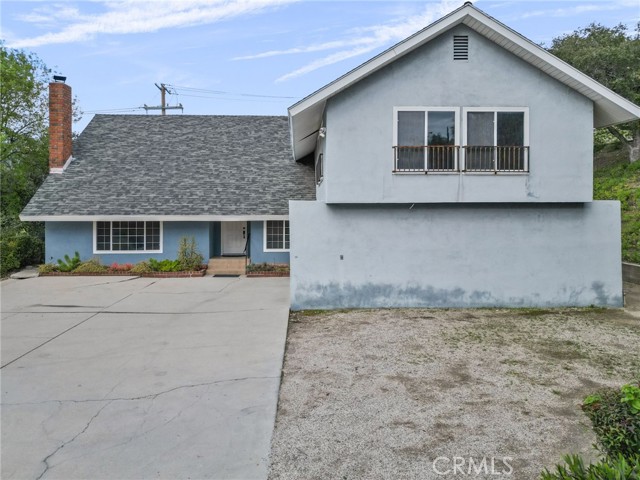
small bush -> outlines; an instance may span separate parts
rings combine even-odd
[[[151,267],[149,263],[150,262],[142,261],[135,265],[130,269],[130,273],[138,275],[148,273],[150,273],[154,271]]]
[[[190,271],[200,270],[202,266],[204,259],[203,255],[197,250],[197,245],[194,237],[187,238],[184,236],[180,238],[179,243],[177,259],[181,266],[181,270]]]
[[[133,268],[133,264],[129,263],[121,264],[116,263],[118,262],[113,262],[109,268],[111,271],[118,272],[125,272],[129,271]]]
[[[42,264],[38,266],[38,269],[39,273],[48,273],[55,272],[59,271],[57,265],[50,263],[46,263],[48,264]]]
[[[64,260],[60,259],[57,260],[58,266],[59,271],[64,272],[71,272],[75,270],[81,263],[79,252],[76,251],[74,257],[69,257],[69,255],[64,255]]]
[[[183,270],[181,264],[179,260],[174,260],[166,259],[159,261],[150,257],[149,261],[149,265],[152,271],[161,272],[175,272]]]
[[[546,470],[541,474],[541,480],[638,480],[640,477],[640,456],[637,455],[627,460],[622,455],[618,455],[615,459],[604,459],[597,463],[585,466],[583,459],[578,455],[568,455],[564,457],[566,465],[558,465],[553,473]]]
[[[636,407],[640,406],[640,384],[628,384],[619,389],[607,388],[587,397],[583,402],[582,409],[591,421],[597,438],[597,447],[606,455],[611,458],[617,458],[618,454],[628,459],[640,452],[640,412]]]
[[[95,258],[83,262],[77,267],[72,271],[79,273],[99,273],[108,271],[108,267],[101,264],[99,259]]]
[[[271,264],[264,262],[266,263],[254,264],[249,264],[247,267],[247,273],[254,272],[289,272],[289,265],[285,264]]]

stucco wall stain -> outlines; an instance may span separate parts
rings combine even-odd
[[[393,307],[415,306],[420,307],[441,307],[464,303],[465,290],[459,288],[443,289],[413,285],[401,287],[391,284],[384,284],[368,283],[361,285],[355,285],[348,283],[331,282],[327,284],[312,284],[298,285],[295,297],[292,301],[292,310],[299,310],[304,309]]]
[[[599,281],[594,281],[591,286],[591,288],[596,296],[598,306],[599,305],[606,305],[618,307],[622,307],[623,305],[622,296],[608,295],[604,283]]]
[[[392,284],[367,283],[362,285],[355,285],[348,283],[331,282],[327,284],[298,284],[292,302],[292,310],[351,308],[400,308],[404,307],[437,308],[517,307],[551,306],[587,306],[592,303],[599,306],[622,307],[622,297],[608,294],[602,282],[594,282],[591,289],[595,292],[595,300],[593,295],[584,296],[587,288],[572,289],[570,292],[560,291],[557,300],[541,301],[538,293],[520,297],[501,298],[488,291],[477,290],[470,292],[458,287],[447,289],[426,286],[410,285],[399,287]]]
[[[540,195],[534,191],[531,182],[530,176],[527,176],[526,179],[525,183],[526,195],[528,198],[539,199]]]

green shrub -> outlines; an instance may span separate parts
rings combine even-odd
[[[49,273],[58,271],[58,266],[54,264],[50,263],[46,263],[48,264],[42,264],[38,266],[38,269],[39,273]]]
[[[255,264],[251,264],[247,265],[247,273],[254,272],[289,272],[289,265],[285,264],[271,264],[264,262],[266,263]]]
[[[0,276],[4,277],[10,272],[18,269],[23,266],[41,263],[44,257],[44,240],[31,228],[21,227],[15,228],[7,228],[2,230],[2,235],[0,239]]]
[[[583,402],[582,409],[591,421],[597,438],[597,447],[606,455],[611,458],[617,458],[618,454],[628,459],[640,452],[640,413],[636,407],[640,402],[640,384],[628,384],[619,389],[609,388],[603,389],[593,395],[588,396]]]
[[[64,272],[72,272],[82,263],[80,257],[79,252],[76,251],[74,257],[69,257],[69,255],[64,254],[64,260],[60,259],[57,260],[58,266],[59,271]]]
[[[568,455],[564,457],[566,465],[558,465],[555,472],[550,472],[545,469],[541,476],[541,480],[638,480],[640,477],[640,455],[636,455],[629,459],[625,459],[622,455],[618,455],[615,459],[604,459],[597,463],[585,466],[583,459],[578,455]]]
[[[636,415],[640,413],[640,384],[636,385],[630,384],[626,384],[621,387],[622,398],[621,401],[629,405],[632,414]]]
[[[99,259],[93,258],[85,262],[83,262],[72,271],[79,273],[99,273],[108,271],[108,267],[101,264]]]
[[[182,268],[179,260],[174,260],[166,259],[159,261],[150,257],[149,261],[149,265],[152,271],[161,272],[172,272],[181,271]]]
[[[132,267],[129,271],[130,273],[138,275],[148,273],[150,273],[154,271],[151,267],[148,261],[141,261]]]
[[[177,259],[181,266],[181,270],[192,271],[200,270],[202,266],[204,259],[203,255],[197,250],[197,245],[194,237],[188,237],[184,236],[180,238],[179,243]]]

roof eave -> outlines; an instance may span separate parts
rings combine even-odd
[[[180,222],[201,221],[205,222],[218,221],[253,221],[276,220],[285,220],[290,217],[286,214],[269,214],[247,215],[147,215],[144,214],[140,215],[19,215],[20,221],[39,222],[83,222],[106,221],[163,221]]]

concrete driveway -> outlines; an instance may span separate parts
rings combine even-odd
[[[22,280],[6,280],[1,283],[1,359],[2,365],[1,444],[2,478],[119,479],[167,478],[267,478],[268,457],[275,416],[288,316],[288,279],[276,278],[259,279],[233,278],[153,279],[122,277],[53,277]]]

